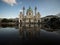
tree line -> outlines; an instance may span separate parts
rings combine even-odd
[[[53,17],[53,19],[52,17],[49,21],[47,18],[46,23],[47,24],[52,27],[55,28],[60,28],[60,18]]]
[[[7,19],[5,18],[1,20],[1,23],[7,23],[12,22],[16,22],[16,20],[11,19]]]

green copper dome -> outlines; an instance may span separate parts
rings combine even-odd
[[[27,8],[27,12],[32,11],[32,10],[30,6],[28,10]]]

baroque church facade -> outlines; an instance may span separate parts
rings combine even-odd
[[[23,12],[20,12],[19,17],[19,23],[36,23],[41,22],[40,16],[41,18],[41,16],[39,12],[37,12],[37,7],[35,7],[34,11],[34,15],[33,12],[33,11],[31,7],[28,8],[25,14],[25,7],[23,7]]]

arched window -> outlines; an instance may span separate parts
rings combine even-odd
[[[28,14],[31,15],[31,13]]]

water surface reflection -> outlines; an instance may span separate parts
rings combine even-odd
[[[41,25],[31,25],[27,24],[29,25],[23,25],[19,26],[20,31],[19,29],[20,35],[21,36],[26,39],[29,39],[27,38],[32,39],[34,37],[39,38],[39,36],[37,36],[41,34],[40,33]],[[39,33],[40,34],[38,34],[38,33]]]
[[[13,45],[24,44],[22,43],[27,44],[27,43],[31,44],[32,43],[37,44],[41,42],[54,42],[52,41],[56,42],[57,41],[58,43],[58,39],[60,42],[60,36],[59,31],[60,33],[59,29],[56,28],[56,29],[49,27],[51,26],[45,25],[39,24],[41,25],[34,24],[30,25],[32,24],[28,25],[30,24],[20,25],[19,23],[19,25],[5,26],[0,26],[0,41],[3,43],[10,43],[7,45],[11,45],[9,44]]]

